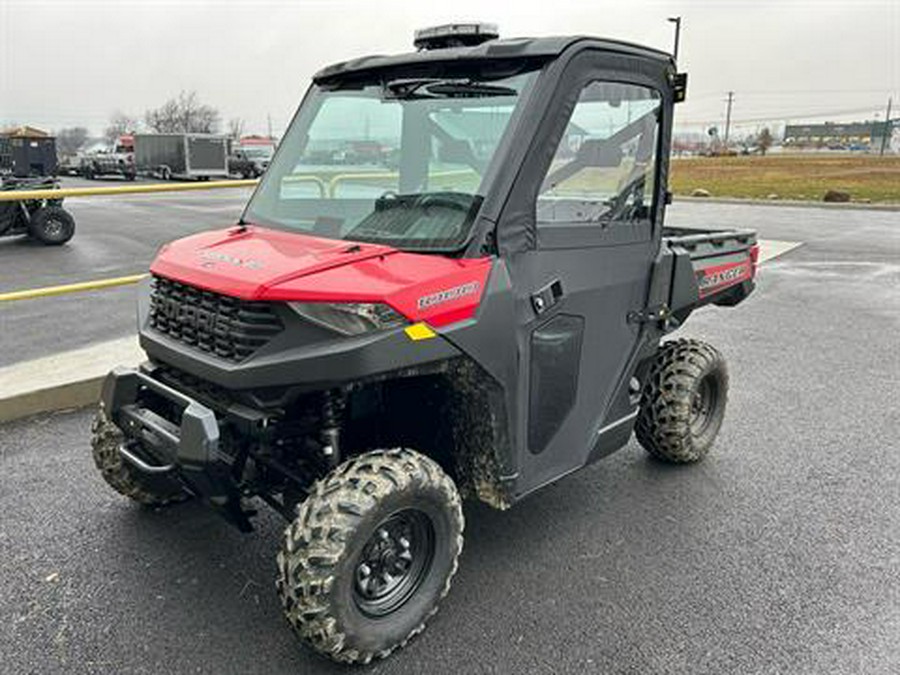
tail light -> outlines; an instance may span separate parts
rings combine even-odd
[[[757,272],[760,247],[758,243],[754,243],[750,249],[751,271],[751,279],[756,277]]]

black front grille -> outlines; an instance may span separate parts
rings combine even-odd
[[[271,303],[246,301],[208,291],[154,275],[151,295],[149,323],[153,329],[196,349],[236,362],[245,359],[267,343],[283,329],[283,324],[275,312]]]

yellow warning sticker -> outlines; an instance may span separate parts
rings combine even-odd
[[[420,322],[409,326],[405,328],[405,332],[410,339],[414,341],[422,340],[432,338],[437,336],[437,333],[424,323]]]

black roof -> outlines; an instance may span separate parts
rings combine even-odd
[[[558,36],[556,37],[499,39],[488,41],[476,46],[426,50],[395,55],[372,55],[327,66],[315,74],[313,79],[316,83],[325,84],[346,79],[363,79],[381,72],[414,68],[418,66],[429,67],[435,64],[454,65],[458,67],[487,66],[493,63],[508,63],[512,61],[533,62],[539,63],[556,57],[569,47],[579,43],[581,47],[597,49],[649,58],[667,63],[673,58],[666,52],[628,42],[583,36]]]

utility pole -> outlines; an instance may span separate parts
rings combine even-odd
[[[731,119],[732,106],[734,97],[734,91],[729,91],[728,93],[725,131],[724,138],[724,146],[727,151],[729,138]]]
[[[678,16],[676,17],[670,17],[666,20],[675,24],[675,33],[674,40],[673,59],[677,63],[678,58],[681,23],[682,16]]]
[[[272,132],[272,123],[271,114],[267,114],[268,137],[270,139],[274,138],[273,137]]]
[[[879,155],[882,156],[884,155],[889,138],[892,134],[891,110],[892,106],[892,98],[889,96],[883,130],[882,141]]]

